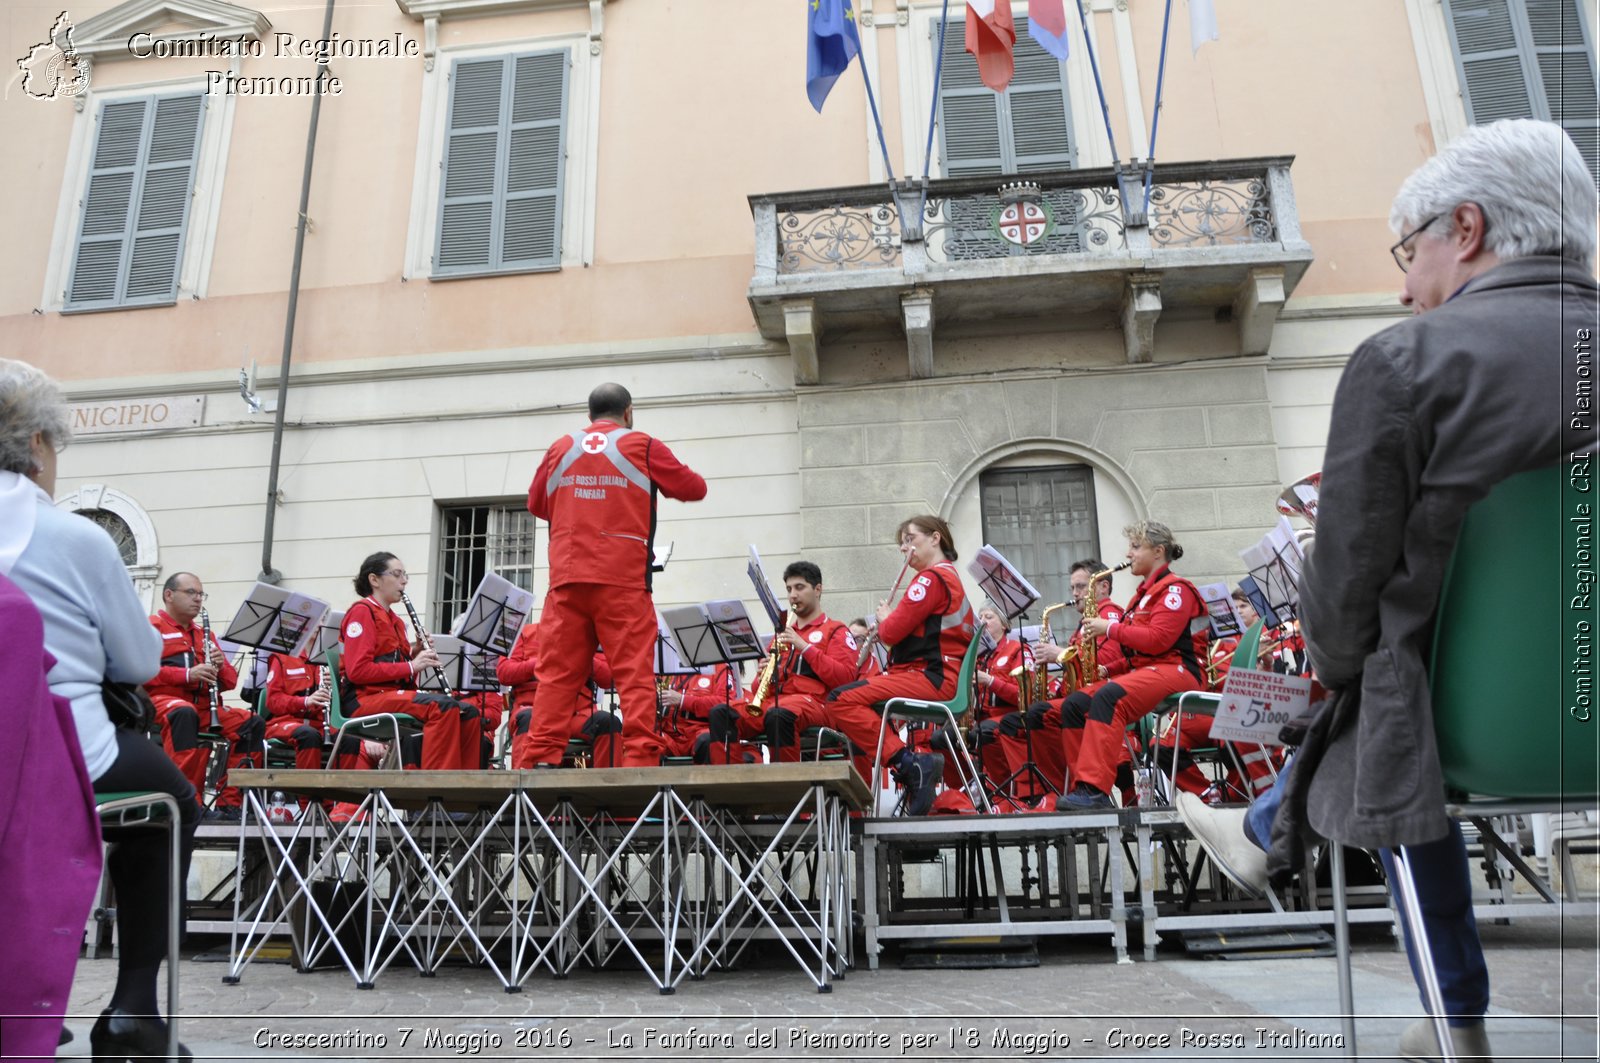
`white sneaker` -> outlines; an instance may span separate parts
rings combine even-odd
[[[1185,792],[1178,795],[1177,809],[1188,828],[1222,873],[1243,889],[1255,896],[1264,894],[1268,886],[1267,854],[1244,834],[1244,822],[1247,810],[1243,808],[1218,808],[1209,806],[1197,795]]]
[[[1442,1056],[1432,1018],[1425,1017],[1411,1024],[1402,1034],[1399,1044],[1399,1053],[1404,1058],[1415,1062],[1440,1060]],[[1476,1063],[1492,1063],[1484,1022],[1479,1021],[1465,1026],[1450,1026],[1455,1059],[1476,1061]]]

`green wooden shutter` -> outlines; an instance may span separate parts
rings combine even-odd
[[[1001,141],[1001,113],[1004,97],[991,91],[981,82],[975,59],[964,50],[964,21],[954,18],[948,22],[944,39],[944,56],[939,99],[939,125],[945,177],[957,177],[1010,172]],[[937,63],[939,43],[939,24],[935,20],[932,25],[934,55]]]
[[[456,62],[453,69],[434,267],[434,276],[467,275],[559,267],[569,60],[566,50]]]
[[[1076,153],[1062,63],[1027,36],[1027,20],[1020,17],[1017,21],[1018,38],[1015,50],[1015,74],[1007,92],[1013,172],[1023,173],[1070,168],[1076,166]]]
[[[1600,142],[1595,123],[1600,119],[1591,33],[1575,0],[1445,0],[1449,27],[1469,122],[1482,124],[1505,118],[1536,118],[1558,122],[1574,138],[1592,172],[1600,176]]]
[[[146,305],[165,305],[175,302],[204,111],[204,96],[196,94],[109,102],[102,105],[64,310],[83,310]]]

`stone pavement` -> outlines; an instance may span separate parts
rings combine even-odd
[[[392,1060],[410,1058],[617,1060],[691,1056],[703,1059],[913,1060],[1070,1058],[1080,1060],[1146,1058],[1294,1060],[1339,1059],[1335,964],[1331,957],[1204,962],[1165,947],[1158,962],[1117,965],[1105,943],[1045,941],[1037,968],[956,971],[901,970],[897,953],[886,952],[880,971],[854,970],[824,995],[772,953],[662,996],[637,970],[580,971],[564,981],[536,974],[519,994],[506,994],[486,971],[450,967],[428,980],[409,969],[391,968],[371,991],[360,991],[342,970],[300,974],[285,963],[257,962],[245,970],[240,985],[222,985],[223,962],[186,959],[182,967],[183,1039],[200,1060],[254,1059]],[[1585,919],[1483,926],[1495,993],[1489,1031],[1499,1060],[1596,1060],[1600,921]],[[1360,1059],[1391,1059],[1400,1032],[1422,1011],[1404,959],[1385,928],[1356,927],[1355,980]],[[60,1058],[88,1057],[87,1031],[115,981],[112,960],[81,962],[67,1022],[77,1037]]]

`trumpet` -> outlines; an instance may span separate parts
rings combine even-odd
[[[405,607],[412,627],[424,649],[432,651],[434,647],[430,635],[420,621],[419,615],[407,593],[401,592],[401,600]],[[434,666],[432,670],[447,695],[457,699],[459,693],[454,689],[442,667]]]
[[[207,610],[202,606],[198,615],[201,625],[202,643],[200,656],[207,664],[211,664],[212,631]],[[210,701],[210,725],[214,730],[218,724],[218,715],[221,704],[220,681],[214,676],[209,682],[208,690]]]
[[[747,706],[747,713],[752,716],[758,716],[762,713],[764,704],[781,655],[787,654],[786,650],[780,654],[778,647],[778,636],[783,632],[779,631],[774,637],[770,654],[759,678],[754,696]],[[789,630],[794,625],[795,615],[792,609],[786,612],[785,622],[782,630]]]

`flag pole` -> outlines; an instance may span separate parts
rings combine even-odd
[[[1172,0],[1167,0],[1163,25],[1156,91],[1152,112],[1151,135],[1144,176],[1142,213],[1148,218],[1153,180],[1153,170],[1160,114],[1163,108],[1164,77],[1167,54],[1167,49],[1172,10]]]

